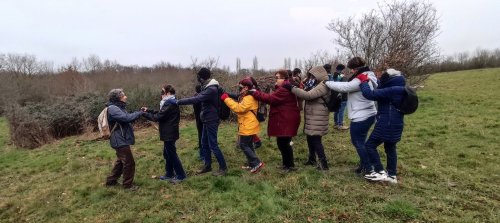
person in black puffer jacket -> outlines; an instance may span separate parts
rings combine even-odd
[[[168,180],[173,183],[177,183],[183,181],[186,177],[186,175],[181,162],[176,152],[176,148],[175,144],[179,137],[179,130],[180,112],[179,107],[175,102],[175,89],[170,85],[164,85],[162,89],[162,99],[160,102],[160,111],[149,111],[146,107],[145,110],[149,112],[143,115],[149,120],[155,121],[159,123],[159,128],[160,140],[164,142],[163,154],[165,161],[165,176],[160,176],[160,180]]]
[[[118,184],[117,181],[123,173],[123,187],[127,189],[135,190],[139,187],[133,185],[133,181],[135,173],[135,163],[130,146],[135,144],[135,137],[131,123],[141,117],[142,111],[138,111],[133,113],[128,113],[126,110],[127,97],[122,89],[113,89],[108,93],[109,101],[107,105],[108,109],[108,118],[109,126],[113,126],[110,138],[110,145],[116,152],[117,160],[116,160],[112,171],[106,180],[106,186],[113,186]]]

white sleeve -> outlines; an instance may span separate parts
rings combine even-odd
[[[361,90],[360,89],[359,85],[361,83],[359,79],[355,78],[354,79],[348,82],[342,82],[326,81],[325,83],[329,88],[338,92],[345,93],[353,92]]]

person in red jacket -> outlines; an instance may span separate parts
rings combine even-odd
[[[283,162],[282,169],[287,172],[295,169],[292,146],[290,144],[292,137],[296,136],[300,123],[300,111],[298,105],[296,96],[287,89],[282,86],[286,83],[289,83],[287,70],[280,70],[275,73],[276,82],[274,92],[269,94],[257,90],[251,93],[255,99],[270,105],[268,128],[268,136],[273,137],[277,137],[277,145],[281,153]]]

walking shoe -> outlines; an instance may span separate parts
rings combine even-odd
[[[217,171],[212,173],[213,176],[225,176],[227,173],[227,169],[220,169]]]
[[[387,182],[391,183],[396,184],[398,183],[397,178],[395,175],[393,176],[388,176],[383,180],[386,182]]]
[[[176,177],[172,178],[168,181],[173,184],[177,184],[180,183],[186,179],[187,178],[180,179]]]
[[[252,168],[251,168],[250,172],[253,173],[257,173],[260,169],[264,167],[266,165],[262,162],[259,163],[259,164]]]
[[[242,168],[241,169],[246,170],[250,170],[253,168],[248,165],[244,165],[240,167]]]
[[[124,186],[124,189],[132,191],[135,191],[139,189],[139,186],[135,185],[130,185],[132,186]]]
[[[384,181],[387,176],[386,172],[383,170],[379,172],[373,171],[372,171],[368,174],[364,175],[364,178],[371,181]]]
[[[209,172],[213,171],[212,170],[212,168],[207,166],[204,167],[198,171],[197,170],[197,174],[203,174]]]
[[[292,172],[297,171],[297,168],[293,167],[284,167],[282,171],[284,172],[282,173],[288,173]]]
[[[160,176],[159,179],[160,180],[164,181],[168,181],[172,179],[174,177],[169,177],[165,175],[164,176]]]
[[[119,184],[119,183],[115,181],[111,182],[106,182],[105,185],[107,187],[111,187],[120,185]]]
[[[350,128],[348,126],[338,125],[336,128],[339,130],[347,130]]]

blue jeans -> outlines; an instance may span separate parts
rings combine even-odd
[[[218,146],[217,137],[219,122],[210,122],[208,123],[203,123],[202,138],[202,152],[205,164],[205,167],[211,168],[211,164],[212,162],[211,158],[213,153],[219,164],[219,169],[226,170],[227,166],[222,152]]]
[[[346,106],[347,101],[342,101],[339,109],[338,112],[334,112],[334,122],[336,126],[341,126],[343,125],[344,113]]]
[[[357,122],[351,122],[350,127],[351,141],[355,148],[357,152],[360,159],[360,166],[367,171],[372,170],[372,165],[366,149],[365,146],[366,138],[369,130],[375,120],[375,115],[363,121]]]
[[[382,171],[384,169],[382,164],[380,158],[377,148],[381,143],[384,143],[384,147],[387,158],[387,169],[388,175],[392,176],[396,176],[397,172],[397,159],[396,142],[390,142],[384,141],[377,137],[372,134],[369,138],[365,145],[367,151],[371,162],[374,166],[374,170],[378,172]]]
[[[239,144],[241,149],[245,155],[247,159],[247,161],[250,167],[256,167],[261,162],[257,156],[255,152],[253,140],[253,135],[247,136],[240,135],[240,142]]]
[[[171,178],[175,176],[176,176],[177,179],[185,179],[186,175],[181,162],[176,152],[176,150],[175,141],[164,141],[164,145],[163,154],[165,161],[165,168],[166,172],[165,176]]]

